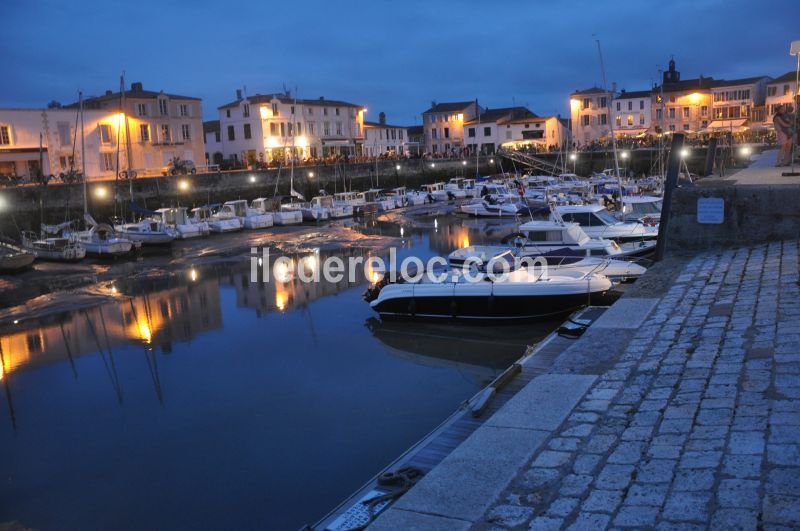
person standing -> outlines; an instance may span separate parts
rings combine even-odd
[[[791,162],[791,155],[793,135],[792,128],[792,122],[785,106],[781,105],[776,110],[773,119],[773,124],[776,132],[779,151],[776,166],[788,166]]]

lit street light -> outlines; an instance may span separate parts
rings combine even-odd
[[[255,183],[256,181],[256,177],[253,175],[252,174],[249,178],[249,182],[251,183]]]
[[[315,175],[313,171],[309,171],[311,172],[308,172],[308,177],[310,178],[314,178],[314,174]]]
[[[687,148],[683,148],[682,150],[681,148],[680,154],[681,158],[685,158],[689,156],[689,151]]]
[[[95,188],[94,192],[95,196],[99,199],[103,199],[107,197],[108,193],[107,189],[103,186],[99,186]]]
[[[401,167],[399,164],[397,165],[396,166],[396,170],[399,171],[400,171]]]

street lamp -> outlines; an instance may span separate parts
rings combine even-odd
[[[398,163],[396,166],[396,170],[399,171],[401,170],[401,167]]]
[[[250,183],[255,183],[256,181],[256,177],[253,175],[251,175],[248,180],[249,180]]]
[[[576,167],[577,155],[576,153],[572,153],[571,155],[570,153],[570,159],[573,163],[573,173],[576,173]]]
[[[107,189],[103,186],[99,186],[95,188],[94,192],[95,196],[99,199],[103,199],[107,197],[108,193]]]
[[[183,179],[178,182],[178,189],[181,191],[187,191],[189,188],[189,183],[187,180]]]
[[[690,152],[689,151],[687,148],[683,148],[680,152],[680,156],[681,158],[685,158],[688,157]]]
[[[311,171],[307,173],[309,178],[314,178],[314,173],[315,172]]]

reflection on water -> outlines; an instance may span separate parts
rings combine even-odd
[[[0,331],[0,377],[5,405],[0,416],[0,474],[0,522],[17,520],[24,526],[47,529],[297,528],[318,518],[436,425],[522,354],[525,347],[547,334],[547,325],[474,326],[404,322],[381,323],[360,298],[366,281],[361,268],[351,284],[346,268],[341,282],[305,283],[288,271],[267,283],[250,281],[249,256],[238,262],[185,268],[160,278],[127,278],[102,287],[117,300],[94,308],[19,322]],[[423,259],[452,250],[455,246],[492,240],[494,231],[513,232],[514,226],[439,218],[420,228],[379,223],[362,229],[403,237],[399,258],[413,254]],[[313,251],[292,256],[292,265],[312,274],[330,253]],[[366,256],[362,250],[336,251],[339,257]]]

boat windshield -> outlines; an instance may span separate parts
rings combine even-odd
[[[631,203],[627,203],[626,206],[631,213],[639,215],[656,214],[660,214],[662,207],[662,200],[656,201],[639,202]]]
[[[613,225],[619,222],[614,216],[612,216],[606,209],[602,209],[595,212],[594,211],[594,215],[603,222],[603,224],[609,225]]]

